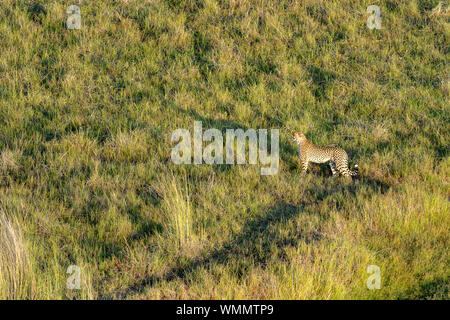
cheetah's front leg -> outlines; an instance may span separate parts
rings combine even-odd
[[[309,163],[309,161],[305,160],[301,160],[302,171],[302,175],[306,175]]]

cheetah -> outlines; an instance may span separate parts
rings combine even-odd
[[[317,146],[310,142],[303,133],[295,132],[292,137],[299,147],[299,153],[302,169],[302,173],[306,174],[309,162],[318,163],[324,163],[330,161],[330,167],[334,178],[338,172],[343,176],[347,178],[358,175],[358,165],[355,165],[355,170],[353,171],[349,170],[348,165],[348,156],[345,150],[337,147],[327,147]]]

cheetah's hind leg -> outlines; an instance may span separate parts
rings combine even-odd
[[[330,160],[330,166],[332,173],[332,177],[335,178],[337,177],[337,169],[336,165],[334,161]]]

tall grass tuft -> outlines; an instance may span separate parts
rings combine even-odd
[[[192,226],[192,209],[189,197],[189,191],[187,181],[182,182],[182,186],[179,185],[174,176],[169,178],[164,178],[164,181],[161,181],[161,191],[164,200],[163,204],[163,208],[165,215],[165,230],[174,241],[178,249],[185,249],[191,245],[193,239]]]
[[[0,299],[33,299],[33,273],[31,272],[30,261],[28,257],[26,246],[18,224],[10,221],[4,212],[0,210]]]

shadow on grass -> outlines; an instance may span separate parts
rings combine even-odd
[[[281,248],[290,245],[295,245],[298,240],[303,239],[307,241],[312,241],[318,239],[317,235],[305,235],[300,233],[293,236],[286,236],[280,235],[276,228],[271,228],[272,225],[277,224],[285,225],[290,220],[296,216],[302,211],[303,205],[294,205],[280,202],[269,209],[267,213],[257,217],[245,223],[241,233],[237,234],[220,248],[203,257],[190,262],[183,266],[174,268],[162,275],[154,275],[147,278],[120,292],[114,294],[112,298],[125,298],[130,295],[140,293],[147,287],[162,282],[169,282],[176,279],[184,280],[190,274],[198,269],[218,264],[226,265],[230,260],[238,264],[234,267],[235,271],[239,276],[243,275],[251,263],[264,266],[273,253],[274,246]]]
[[[439,278],[434,280],[424,282],[415,288],[409,289],[398,297],[399,299],[418,300],[444,300],[449,299],[450,287],[450,283],[447,279],[443,278]]]
[[[391,185],[377,178],[366,175],[364,173],[360,172],[358,176],[352,178],[352,183],[347,185],[346,189],[352,193],[350,194],[356,195],[357,191],[362,187],[365,186],[375,192],[380,192],[378,193],[385,194],[391,187]],[[335,178],[332,175],[330,167],[328,163],[320,164],[310,163],[307,175],[317,176],[319,177],[331,179],[344,179],[343,177],[339,176]],[[297,167],[298,171],[300,175],[300,169]],[[353,166],[350,170],[354,170]]]
[[[368,176],[361,176],[363,177],[358,177],[357,176],[356,181],[358,181],[362,184],[364,184],[373,190],[382,194],[383,194],[387,193],[391,186],[385,182],[379,179],[370,177]]]
[[[334,73],[324,69],[315,66],[311,66],[309,69],[310,76],[315,87],[312,92],[315,97],[319,99],[319,101],[328,100],[327,96],[327,92],[326,92],[336,78],[337,77]]]

